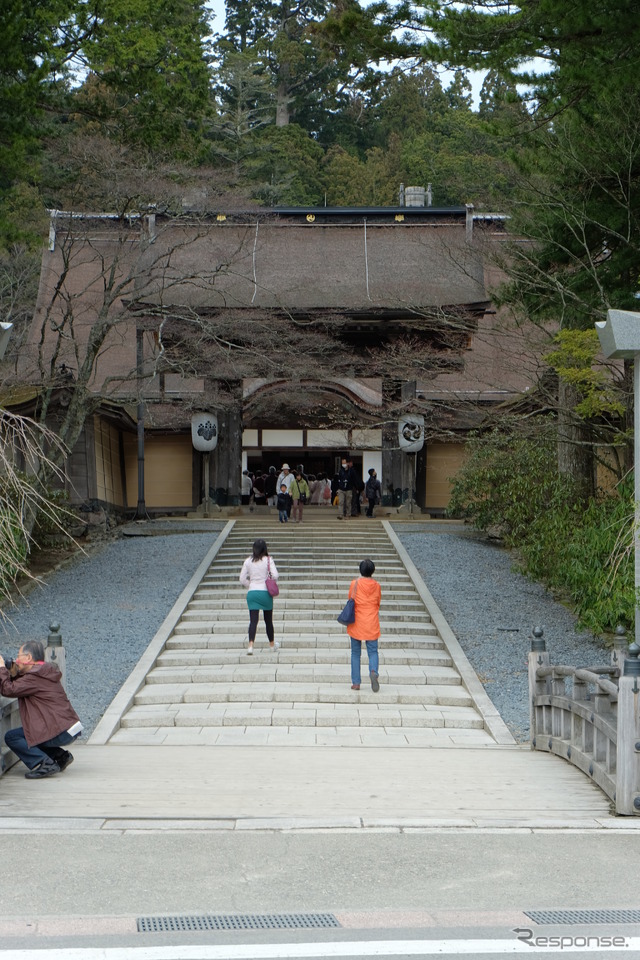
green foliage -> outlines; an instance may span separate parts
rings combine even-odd
[[[327,204],[331,206],[355,206],[362,205],[383,206],[396,204],[399,183],[400,147],[399,138],[391,137],[388,149],[384,151],[377,147],[368,150],[364,161],[336,145],[327,152],[323,165],[323,175]]]
[[[569,4],[561,0],[528,0],[518,5],[469,0],[447,5],[439,0],[422,0],[425,24],[436,33],[426,50],[439,62],[491,70],[493,95],[507,104],[515,83],[528,83],[532,117],[520,114],[519,149],[512,152],[519,172],[516,201],[511,208],[513,235],[520,239],[510,251],[509,280],[500,299],[534,321],[557,323],[568,329],[589,329],[607,308],[635,309],[640,251],[640,97],[635,50],[640,39],[640,19],[631,0],[613,0],[604,7],[598,0]],[[509,111],[497,110],[494,120],[509,119]],[[483,115],[488,105],[488,88],[483,99]]]
[[[19,574],[23,571],[26,559],[29,551],[28,540],[21,525],[19,513],[16,508],[3,501],[0,505],[0,543],[2,547],[0,554],[0,597],[6,596],[11,589]]]
[[[431,182],[435,188],[437,204],[456,205],[467,202],[490,205],[494,202],[503,203],[510,190],[509,170],[500,139],[490,132],[478,115],[469,110],[448,108],[441,116],[433,117],[426,130],[406,141],[402,152],[407,182],[420,184]]]
[[[640,22],[634,0],[610,0],[605,5],[598,0],[582,0],[578,3],[568,3],[564,0],[525,0],[517,5],[505,0],[462,0],[454,4],[433,0],[421,0],[423,25],[436,36],[426,44],[427,55],[438,63],[497,71],[510,83],[531,83],[537,104],[553,113],[559,98],[566,104],[587,101],[604,83],[624,92],[636,83],[637,65],[636,51],[640,42]]]
[[[592,500],[584,513],[580,514],[572,535],[564,542],[558,580],[550,580],[551,585],[567,592],[572,600],[581,624],[595,633],[605,630],[613,631],[618,623],[633,627],[635,615],[633,538],[634,518],[633,484],[627,483],[617,496],[611,496],[601,500]]]
[[[64,490],[48,488],[46,492],[46,501],[42,509],[38,510],[32,530],[31,539],[34,544],[41,545],[44,538],[52,536],[68,537],[65,531],[69,525],[77,524],[77,518],[70,508],[69,494]]]
[[[87,65],[98,82],[89,81],[79,99],[80,109],[111,127],[123,139],[153,147],[162,147],[168,143],[179,144],[198,133],[209,104],[209,77],[207,43],[209,14],[203,2],[183,0],[103,0],[98,21],[94,23],[83,44],[83,52]]]
[[[463,468],[453,482],[453,493],[449,509],[450,514],[469,518],[479,529],[498,528],[503,532],[505,543],[516,550],[521,571],[568,598],[577,614],[579,625],[596,633],[614,630],[618,622],[632,628],[635,614],[633,539],[634,504],[632,482],[627,480],[613,495],[591,500],[586,508],[577,496],[574,485],[556,469],[552,439],[543,424],[540,436],[522,436],[509,430],[474,436],[469,443],[469,456]]]
[[[260,139],[261,150],[244,162],[250,180],[254,182],[254,196],[268,206],[285,205],[321,205],[323,201],[320,172],[320,164],[323,154],[321,147],[296,124],[290,124],[284,127],[269,127],[264,130]]]
[[[25,205],[24,201],[37,182],[39,150],[46,113],[64,90],[64,64],[73,44],[69,22],[77,0],[4,0],[0,7],[0,249],[16,242],[34,242],[37,233],[32,222],[37,216],[38,203]]]
[[[534,439],[518,434],[510,424],[493,430],[488,434],[473,434],[468,441],[468,456],[462,469],[454,479],[449,509],[450,514],[471,520],[479,529],[486,530],[491,527],[499,527],[510,546],[521,542],[532,522],[553,498],[560,495],[556,488],[555,453],[553,430],[550,422],[541,422],[539,435]]]
[[[594,369],[600,348],[596,329],[589,330],[561,330],[554,339],[554,348],[547,353],[545,358],[561,379],[577,388],[582,398],[575,408],[577,414],[586,419],[608,414],[623,415],[626,408],[619,395],[615,392],[611,381],[600,367]]]
[[[7,599],[16,580],[21,576],[28,576],[28,558],[33,548],[44,535],[56,532],[68,538],[64,531],[64,522],[72,516],[67,508],[68,498],[64,492],[51,490],[41,493],[37,479],[11,468],[0,475],[0,601]]]

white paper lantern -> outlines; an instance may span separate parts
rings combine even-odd
[[[11,334],[13,328],[13,324],[9,322],[0,322],[0,359],[3,359]]]
[[[422,450],[424,443],[424,417],[421,415],[409,415],[399,421],[398,426],[399,447],[406,453],[412,453]]]
[[[218,420],[215,414],[203,413],[193,414],[191,424],[192,442],[195,449],[202,452],[209,452],[216,448],[218,436]]]

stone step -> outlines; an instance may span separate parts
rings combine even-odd
[[[217,664],[244,663],[247,656],[246,649],[188,649],[176,650],[164,650],[158,658],[157,666],[183,666]],[[288,647],[279,650],[277,655],[279,664],[307,664],[311,663],[324,664],[350,664],[350,649],[346,645],[341,648],[331,647],[300,649]],[[410,650],[405,647],[396,649],[384,648],[379,651],[380,665],[406,665],[410,664],[451,666],[452,662],[451,657],[443,649],[422,649],[415,647]]]
[[[265,524],[265,530],[261,531],[257,528],[261,525],[254,520],[243,525],[241,520],[236,519],[232,535],[227,539],[244,540],[252,543],[256,536],[262,534],[277,538],[292,538],[301,537],[310,538],[335,537],[337,528],[335,524],[336,514],[328,518],[330,522],[319,525],[310,525],[305,532],[304,528],[306,525],[304,519],[301,525],[290,521],[285,525],[278,522],[277,513],[274,508],[274,523]],[[385,530],[379,525],[367,523],[355,523],[350,525],[349,537],[365,536],[384,539],[388,542]]]
[[[214,607],[210,601],[191,601],[185,612],[185,617],[190,623],[197,619],[208,620],[214,620],[219,622],[237,619],[239,615],[246,617],[247,613],[247,607],[246,602],[238,601],[232,604],[226,604],[222,607]],[[303,605],[294,606],[290,601],[285,604],[275,604],[272,613],[274,622],[282,619],[293,620],[303,612],[305,620],[323,621],[327,620],[331,622],[337,618],[336,606],[328,605],[324,610],[314,603],[313,608],[309,609]],[[423,607],[422,611],[408,612],[402,612],[398,610],[380,611],[380,623],[392,622],[413,623],[419,623],[429,619]]]
[[[462,706],[473,706],[472,698],[462,686],[431,684],[392,686],[381,685],[379,692],[375,695],[367,682],[363,682],[360,692],[351,691],[348,677],[340,683],[330,684],[267,682],[237,682],[227,687],[219,683],[174,683],[145,685],[135,696],[134,703],[139,704],[167,704],[247,701],[259,703],[269,702],[334,703],[375,702],[390,704],[410,704]]]
[[[208,603],[211,609],[220,608],[220,600],[225,600],[224,608],[246,608],[246,588],[240,587],[237,591],[197,590],[187,607],[200,607]],[[381,617],[388,616],[389,612],[400,612],[404,614],[412,614],[416,612],[424,616],[430,617],[421,599],[397,598],[390,598],[385,594],[383,607],[380,612]],[[309,598],[300,597],[299,592],[285,594],[284,585],[274,607],[274,616],[281,607],[290,610],[309,609]],[[334,598],[323,595],[313,598],[313,610],[325,610],[328,616],[336,613],[337,600],[346,598],[344,592],[339,597]]]
[[[317,527],[289,523],[285,528],[270,517],[237,520],[180,617],[129,710],[122,716],[118,742],[136,742],[136,730],[145,742],[175,742],[236,743],[333,742],[376,745],[383,736],[400,746],[421,745],[420,736],[434,738],[447,736],[488,737],[483,721],[430,617],[429,611],[381,524],[361,521],[337,524],[334,511]],[[367,655],[363,650],[361,691],[351,691],[348,631],[335,619],[344,604],[349,583],[357,577],[361,558],[372,556],[382,591],[379,693],[374,694],[369,684]],[[264,536],[278,565],[280,593],[273,610],[276,638],[283,644],[276,651],[269,648],[261,617],[253,657],[246,654],[248,619],[245,588],[238,581],[239,572],[256,536]]]
[[[376,567],[387,565],[394,567],[398,565],[398,558],[397,553],[383,551],[363,542],[362,546],[349,551],[336,553],[335,547],[329,544],[297,550],[290,550],[284,545],[269,550],[270,555],[273,556],[277,565],[285,564],[290,566],[312,563],[347,569],[357,569],[362,559],[371,553]],[[231,566],[241,565],[252,552],[252,548],[241,547],[240,549],[223,549],[212,559],[211,564]]]
[[[327,588],[312,589],[297,588],[293,590],[285,583],[279,583],[280,593],[278,604],[291,600],[300,601],[316,600],[334,604],[337,609],[341,609],[346,599],[348,583],[331,590]],[[226,588],[207,588],[207,596],[215,597],[219,602],[241,598],[246,607],[246,589],[238,583],[231,584]],[[404,590],[396,588],[391,589],[385,588],[383,603],[385,608],[388,602],[394,604],[396,608],[402,605],[404,599],[411,603],[421,602],[415,589]]]
[[[246,682],[327,683],[344,683],[349,674],[348,668],[341,664],[282,664],[278,662],[278,653],[267,649],[264,653],[264,662],[258,662],[258,657],[245,657],[245,662],[238,664],[218,664],[191,666],[155,666],[146,677],[147,684],[180,683],[215,683],[232,684],[238,682]],[[455,669],[447,666],[387,665],[380,668],[380,684],[421,685],[426,684],[461,685],[461,677]],[[363,672],[366,664],[366,657],[363,657]]]
[[[280,563],[276,565],[280,575],[297,581],[306,582],[320,578],[325,580],[342,582],[352,580],[359,576],[358,565],[341,565],[333,567],[323,563],[319,563],[302,568],[301,564],[293,564],[289,565]],[[238,582],[241,569],[244,559],[237,563],[214,565],[210,566],[204,579],[217,582],[226,579],[232,582]],[[390,566],[379,571],[376,568],[376,578],[380,581],[399,582],[411,582],[403,568]]]
[[[346,551],[335,552],[335,546],[330,544],[309,546],[297,549],[290,549],[283,544],[278,547],[270,548],[269,552],[274,558],[277,565],[319,564],[348,569],[356,569],[363,558],[371,553],[377,570],[378,565],[396,567],[399,561],[397,553],[380,549],[368,542]],[[231,566],[241,565],[252,552],[252,547],[241,546],[237,548],[222,548],[219,554],[212,560],[212,564]]]
[[[209,633],[221,635],[247,633],[248,615],[246,610],[239,614],[236,620],[219,621],[205,618],[200,615],[192,616],[186,613],[173,631],[177,636],[189,633],[190,629],[195,628],[197,633]],[[325,619],[311,620],[302,620],[295,616],[290,620],[285,618],[282,622],[286,625],[286,633],[288,640],[299,634],[308,636],[325,635],[338,635],[347,636],[346,627],[336,621],[332,622]],[[385,635],[404,635],[412,639],[422,636],[433,636],[436,631],[434,626],[428,622],[417,623],[397,621],[386,621],[384,625]],[[259,627],[258,636],[261,636],[263,630]]]
[[[336,726],[363,727],[419,727],[483,729],[483,720],[473,708],[461,706],[406,704],[401,709],[391,705],[376,703],[330,703],[316,704],[292,702],[269,705],[262,703],[236,701],[227,705],[223,703],[199,704],[134,705],[122,720],[124,729],[139,727],[211,727],[278,726],[295,727]]]
[[[269,554],[285,559],[292,555],[300,556],[325,555],[328,562],[342,562],[346,556],[352,561],[360,555],[360,560],[370,552],[375,563],[377,556],[395,558],[393,547],[387,538],[366,536],[350,536],[341,538],[338,531],[333,531],[325,537],[321,538],[296,537],[292,538],[267,538]],[[229,538],[221,547],[218,557],[227,557],[231,555],[250,555],[252,551],[253,539],[241,540]]]
[[[242,650],[246,652],[246,635],[223,636],[196,632],[177,635],[173,634],[167,639],[165,650],[200,650],[204,649],[227,650]],[[444,645],[435,631],[433,634],[410,640],[400,634],[385,636],[380,644],[380,654],[385,649],[444,649]],[[327,647],[335,648],[337,641],[336,635],[316,635],[287,637],[285,644],[280,648],[280,652],[291,649],[296,650],[319,649]],[[348,643],[344,637],[344,644]]]

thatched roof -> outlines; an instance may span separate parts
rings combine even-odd
[[[486,302],[481,255],[469,238],[465,223],[458,219],[427,222],[384,220],[356,222],[310,221],[274,218],[246,223],[224,221],[186,226],[181,222],[158,223],[156,239],[146,252],[149,282],[143,298],[198,310],[234,308],[282,309],[298,313],[317,309],[364,312],[374,310],[395,311],[475,305]]]

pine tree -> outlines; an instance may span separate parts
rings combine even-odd
[[[604,5],[596,0],[568,4],[560,0],[525,0],[517,7],[484,2],[445,6],[434,0],[425,0],[424,23],[436,31],[436,39],[427,47],[431,54],[448,63],[495,69],[508,84],[528,83],[532,120],[520,124],[525,147],[518,155],[519,183],[517,202],[512,209],[512,231],[522,242],[514,242],[504,263],[510,277],[499,298],[516,313],[568,332],[590,330],[608,307],[636,308],[640,270],[640,84],[637,74],[637,54],[640,32],[637,4],[631,0],[612,0]],[[589,425],[580,419],[581,391],[561,376],[558,402],[559,428],[558,458],[561,472],[572,473],[588,492],[592,474]],[[546,70],[536,68],[535,57],[544,58]]]

